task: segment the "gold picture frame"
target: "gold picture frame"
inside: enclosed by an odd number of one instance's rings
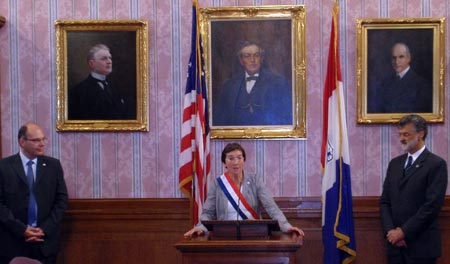
[[[397,19],[356,19],[357,39],[357,123],[365,124],[376,123],[396,123],[403,116],[409,113],[418,113],[431,123],[439,123],[444,122],[444,109],[445,61],[445,18],[401,18]],[[411,66],[406,74],[406,65]]]
[[[139,20],[58,20],[55,22],[56,32],[57,95],[57,120],[56,127],[57,131],[148,131],[148,86],[147,82],[148,68],[148,36],[147,21]],[[94,99],[88,101],[87,98],[99,98],[98,93],[94,95],[86,93],[93,87],[84,88],[82,95],[74,95],[72,88],[81,86],[91,76],[87,56],[91,48],[99,44],[107,45],[112,56],[112,71],[107,77],[107,81],[112,83],[112,87],[116,89],[113,96],[107,83],[109,94],[115,101],[114,107],[120,104],[120,114],[99,116],[97,109],[92,105],[97,105]],[[77,98],[77,103],[69,103],[69,97]],[[106,113],[110,111],[105,107],[102,111]],[[96,86],[94,90],[100,90]],[[72,98],[70,102],[76,101]],[[102,89],[106,91],[100,83]],[[83,114],[78,113],[83,110]]]
[[[204,44],[206,68],[206,77],[208,85],[211,138],[216,139],[236,138],[241,139],[270,138],[306,138],[306,122],[305,118],[306,100],[306,68],[305,45],[306,12],[303,4],[293,6],[257,6],[206,8],[200,8],[200,28]],[[238,53],[242,43],[256,45],[262,53],[259,66],[265,70],[259,70],[259,84],[257,79],[254,87],[264,82],[268,88],[287,91],[286,96],[278,98],[276,93],[270,100],[278,104],[270,109],[268,105],[272,103],[264,103],[268,112],[265,116],[273,115],[270,120],[267,116],[263,121],[249,118],[245,119],[240,115],[228,110],[227,101],[236,94],[226,98],[221,91],[231,91],[226,87],[227,79],[231,82],[235,80],[244,81],[244,71]],[[242,117],[240,121],[229,118],[233,115]],[[269,79],[270,74],[275,74],[277,82]],[[255,105],[255,112],[259,111],[259,105]],[[248,111],[253,113],[253,106],[250,106]],[[240,89],[235,86],[232,90]],[[287,104],[282,103],[286,99]],[[262,76],[268,77],[263,80]]]

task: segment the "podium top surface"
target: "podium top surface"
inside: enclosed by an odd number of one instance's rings
[[[271,231],[280,231],[280,229],[277,221],[273,220],[266,220],[262,219],[264,220],[212,220],[202,221],[202,223],[208,230],[212,230],[214,227],[219,226],[242,226],[246,227],[253,226],[267,226],[270,232]]]

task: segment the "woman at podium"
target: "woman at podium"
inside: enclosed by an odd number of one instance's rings
[[[304,236],[303,230],[290,224],[283,213],[276,204],[271,194],[264,184],[261,178],[253,174],[244,172],[244,168],[246,157],[244,148],[239,143],[228,143],[222,151],[221,160],[225,168],[225,173],[217,177],[209,183],[207,196],[200,218],[200,222],[193,228],[184,234],[185,238],[194,235],[201,235],[208,231],[201,221],[214,220],[254,220],[261,219],[261,210],[260,203],[270,217],[278,222],[281,231],[286,232],[297,232],[300,236]]]

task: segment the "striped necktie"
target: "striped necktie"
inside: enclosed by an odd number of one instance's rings
[[[34,175],[33,171],[32,166],[35,163],[31,160],[30,159],[27,163],[27,176],[29,188],[29,196],[28,217],[28,225],[33,227],[37,226],[37,206],[34,189],[35,186],[34,181]]]
[[[413,161],[412,163],[412,156],[408,156],[408,160],[406,166],[404,168],[403,174],[405,177],[408,171],[412,165]]]

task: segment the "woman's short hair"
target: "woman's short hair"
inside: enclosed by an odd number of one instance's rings
[[[236,143],[228,143],[224,148],[222,152],[221,159],[222,163],[225,163],[226,155],[231,152],[236,150],[240,150],[244,159],[245,162],[246,158],[246,154],[244,149],[240,144]]]

